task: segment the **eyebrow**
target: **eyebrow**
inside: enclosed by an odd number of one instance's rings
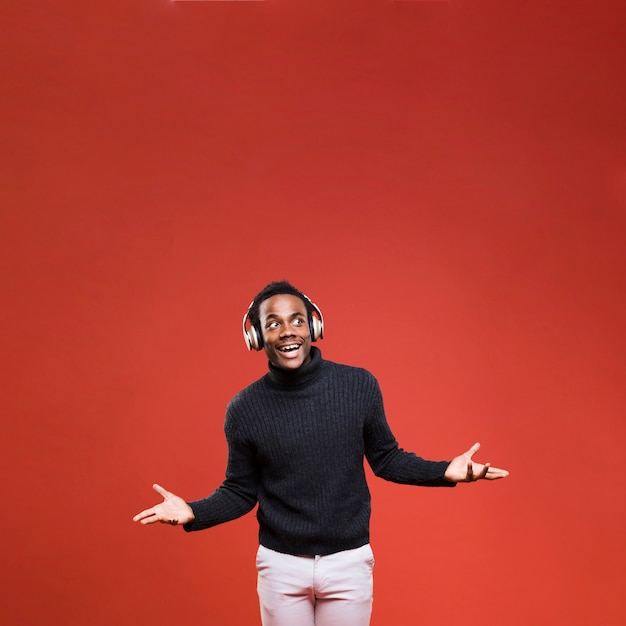
[[[301,316],[303,317],[307,316],[303,313],[301,312],[295,312],[288,316],[288,317],[292,319],[296,317],[300,317]],[[280,319],[280,318],[279,314],[271,313],[267,315],[266,316],[265,320],[270,319]]]

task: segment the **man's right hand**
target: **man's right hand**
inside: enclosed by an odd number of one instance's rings
[[[133,517],[133,521],[138,522],[145,525],[159,522],[160,523],[172,525],[183,525],[196,519],[191,508],[182,498],[166,490],[158,484],[154,484],[153,489],[164,498],[163,502],[141,512]]]

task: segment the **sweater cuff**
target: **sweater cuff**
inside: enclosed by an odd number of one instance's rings
[[[187,502],[194,514],[194,520],[191,521],[183,525],[184,532],[190,532],[200,530],[206,527],[199,522],[200,511],[196,500],[192,502]]]
[[[441,475],[440,478],[436,479],[433,481],[424,486],[445,487],[456,487],[456,483],[448,480],[444,476],[447,469],[451,461],[441,461],[436,463],[440,466]]]

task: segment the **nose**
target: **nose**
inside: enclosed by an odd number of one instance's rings
[[[280,334],[281,339],[282,338],[295,336],[295,332],[291,326],[291,325],[287,324],[282,327]]]

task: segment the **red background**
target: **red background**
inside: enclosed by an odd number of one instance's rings
[[[0,8],[2,123],[1,177],[3,492],[2,620],[8,624],[109,625],[209,623],[230,626],[258,623],[254,563],[256,523],[253,515],[202,533],[132,524],[131,515],[157,501],[149,486],[155,481],[191,500],[210,493],[223,478],[226,452],[222,429],[225,405],[235,392],[265,372],[265,356],[246,354],[239,323],[252,295],[268,281],[286,277],[312,297],[325,313],[328,337],[320,344],[326,358],[369,368],[381,382],[390,423],[403,446],[431,458],[449,458],[481,440],[479,459],[510,469],[508,480],[444,490],[412,489],[373,479],[372,541],[377,557],[374,626],[418,624],[517,625],[625,624],[624,398],[626,9],[621,1],[501,2],[476,0],[441,2],[274,0],[263,2],[179,2],[140,0],[24,2]]]

